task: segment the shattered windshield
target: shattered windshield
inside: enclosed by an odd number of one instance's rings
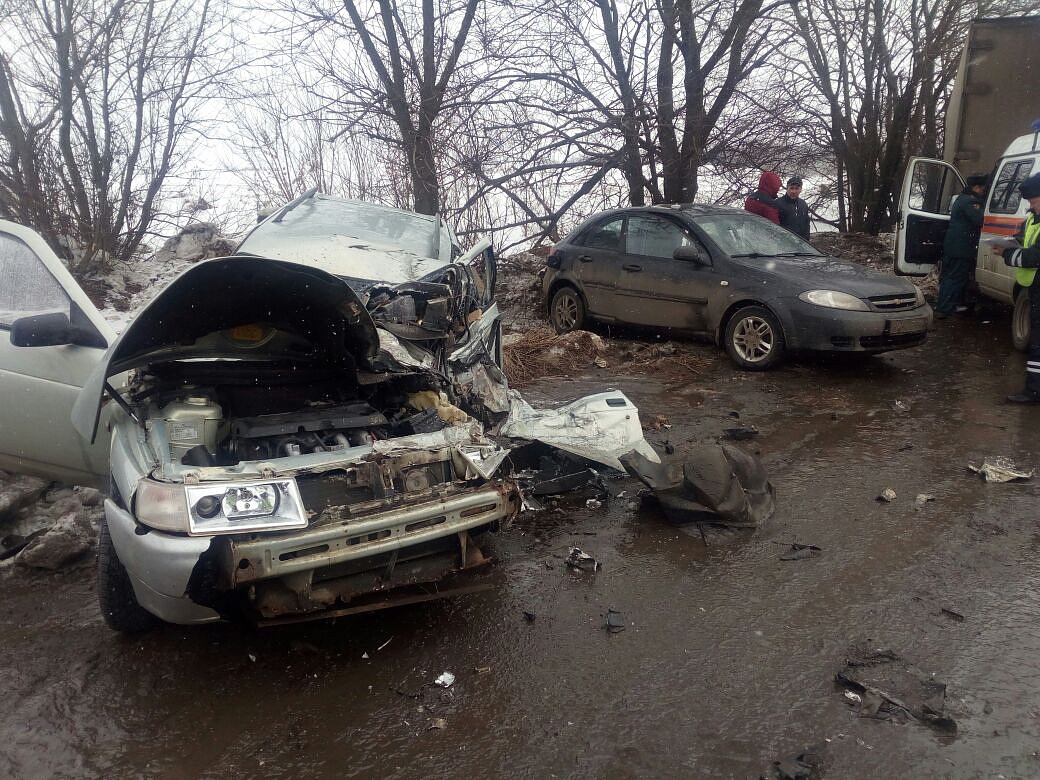
[[[268,236],[277,234],[279,241],[298,239],[303,242],[334,235],[357,240],[356,249],[402,250],[421,257],[437,258],[440,254],[440,226],[437,218],[377,205],[317,195],[298,204],[284,215],[280,222],[271,221],[260,226],[248,237],[240,249],[248,252],[252,243],[263,244]]]
[[[726,215],[704,216],[696,219],[696,224],[727,254],[732,257],[780,256],[821,256],[818,251],[799,237],[767,220],[753,215],[730,214]]]

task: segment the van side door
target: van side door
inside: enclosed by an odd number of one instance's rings
[[[930,272],[942,258],[943,244],[950,217],[950,210],[953,200],[964,188],[963,179],[954,167],[939,160],[915,157],[909,161],[900,196],[899,219],[897,224],[895,265],[897,274],[923,276]]]

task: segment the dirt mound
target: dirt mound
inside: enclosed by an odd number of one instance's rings
[[[827,254],[866,265],[874,270],[892,272],[894,261],[894,234],[889,233],[876,236],[853,232],[845,233],[831,232],[813,233],[809,241],[815,248]]]
[[[496,298],[503,317],[503,323],[507,329],[516,329],[525,328],[545,320],[545,306],[542,294],[539,273],[545,266],[545,258],[525,252],[505,257],[499,257],[496,290]]]
[[[697,373],[714,360],[714,351],[707,345],[672,341],[653,342],[608,338],[589,331],[579,331],[558,335],[547,324],[536,324],[531,327],[505,336],[503,340],[504,370],[511,385],[519,387],[545,377],[564,377],[591,370],[600,369],[615,374],[653,374],[679,378]]]

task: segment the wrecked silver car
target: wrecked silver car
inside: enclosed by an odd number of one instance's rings
[[[500,368],[500,323],[494,295],[495,261],[488,240],[464,254],[440,219],[308,193],[257,226],[233,256],[200,262],[182,273],[139,312],[118,338],[38,234],[10,222],[0,222],[0,272],[17,282],[0,293],[0,327],[10,332],[0,343],[0,392],[8,403],[0,415],[0,468],[110,488],[99,543],[98,595],[104,618],[116,631],[142,630],[159,619],[185,624],[238,618],[265,624],[338,615],[433,598],[453,592],[448,575],[484,563],[480,536],[509,523],[522,505],[516,483],[498,473],[509,452],[488,434],[537,440],[618,469],[618,456],[635,448],[657,458],[642,436],[636,408],[619,392],[600,393],[558,410],[534,410],[509,389]]]

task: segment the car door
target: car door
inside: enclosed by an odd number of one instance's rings
[[[74,431],[70,419],[75,398],[115,335],[55,254],[33,230],[0,219],[0,351],[0,469],[78,484],[105,485],[107,481],[109,432],[101,431],[93,444],[88,444]],[[65,337],[59,324],[63,315],[69,321]],[[42,344],[38,346],[17,346],[16,342]],[[80,343],[54,343],[72,340]]]
[[[616,319],[633,324],[701,331],[706,330],[706,312],[712,271],[708,253],[696,238],[677,222],[662,214],[629,213],[626,231],[626,250],[615,290]],[[698,249],[705,263],[674,259],[675,249],[690,245]]]
[[[989,193],[985,211],[978,252],[976,277],[981,291],[990,297],[1009,303],[1013,303],[1015,284],[1014,269],[1006,265],[1001,257],[993,254],[992,249],[995,244],[1004,242],[1021,228],[1028,209],[1028,202],[1020,198],[1019,185],[1034,172],[1036,160],[1034,154],[1001,159],[998,163],[996,176]]]
[[[952,200],[964,189],[964,182],[954,167],[939,160],[915,157],[909,162],[902,187],[896,238],[896,273],[907,275],[927,275],[942,258],[943,243],[949,223]]]
[[[565,251],[574,277],[579,283],[581,291],[585,298],[589,312],[605,319],[612,318],[615,287],[624,259],[624,245],[625,215],[617,214],[597,221],[584,230]]]

